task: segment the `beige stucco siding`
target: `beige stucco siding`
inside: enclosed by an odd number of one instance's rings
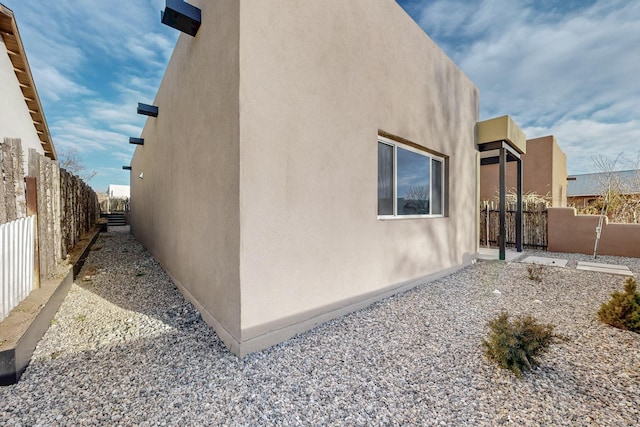
[[[567,207],[567,178],[568,176],[566,164],[566,154],[561,150],[554,137],[552,137],[552,146],[553,154],[552,152],[553,165],[552,170],[553,196],[552,206],[557,207]]]
[[[17,138],[21,139],[22,148],[25,155],[23,164],[25,172],[27,171],[28,151],[31,147],[41,154],[45,154],[40,141],[20,87],[20,85],[15,73],[2,37],[0,38],[0,142],[5,138]]]
[[[195,39],[181,34],[154,102],[159,108],[159,117],[148,119],[142,134],[146,144],[137,148],[132,161],[132,231],[159,261],[223,339],[231,343],[240,338],[239,239],[239,112],[238,99],[239,77],[239,2],[235,0],[210,1],[192,1],[202,8],[203,25]]]
[[[559,146],[554,135],[541,137],[527,140],[527,152],[521,156],[523,172],[523,193],[534,193],[548,199],[554,207],[561,207],[566,206],[567,172],[566,167],[566,156]],[[481,166],[481,200],[490,200],[497,201],[499,173],[498,164]],[[507,167],[507,191],[515,194],[515,189],[517,185],[517,167],[516,162],[508,162]]]
[[[300,8],[295,1],[269,0],[244,0],[240,2],[241,29],[240,46],[240,189],[242,340],[248,340],[295,322],[333,305],[468,262],[476,251],[477,163],[473,128],[478,116],[478,90],[393,0],[376,1],[374,6],[369,0],[306,2]],[[449,218],[385,220],[377,219],[377,138],[380,129],[449,156],[450,172]]]
[[[443,274],[473,260],[477,246],[478,161],[473,133],[478,114],[478,90],[393,0],[300,2],[289,0],[228,0],[212,2],[194,1],[202,10],[202,25],[195,39],[181,35],[154,103],[159,107],[159,118],[149,118],[142,134],[146,145],[137,148],[132,163],[132,229],[232,350],[241,355],[277,342],[329,318],[364,305],[382,296],[413,285],[417,279]],[[402,138],[445,156],[450,169],[448,217],[384,220],[377,217],[377,143],[379,132]]]

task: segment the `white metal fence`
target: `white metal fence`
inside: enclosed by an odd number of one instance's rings
[[[34,280],[35,216],[31,216],[0,225],[0,322],[23,300],[27,297],[33,288]]]

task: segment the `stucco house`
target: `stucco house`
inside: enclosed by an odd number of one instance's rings
[[[336,0],[297,2],[274,0],[191,0],[201,11],[202,23],[195,36],[181,34],[154,100],[157,116],[148,118],[131,162],[131,229],[231,350],[241,356],[277,343],[327,320],[365,306],[381,298],[453,272],[477,259],[479,155],[476,138],[479,103],[478,89],[394,0]]]
[[[13,12],[5,6],[0,3],[0,144],[5,138],[20,139],[24,155],[24,170],[27,174],[28,150],[31,148],[55,161],[56,154],[40,101],[18,29]]]
[[[566,156],[557,142],[555,136],[551,135],[538,138],[526,140],[526,153],[522,155],[523,193],[534,193],[547,199],[553,207],[567,207],[567,177]],[[486,165],[481,168],[480,177],[480,195],[481,201],[491,201],[496,199],[498,191],[498,165]],[[507,169],[507,188],[516,188],[516,169],[515,164],[508,164]]]

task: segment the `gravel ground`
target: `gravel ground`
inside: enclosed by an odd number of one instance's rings
[[[325,324],[270,349],[239,360],[228,352],[151,256],[129,233],[111,231],[100,236],[80,275],[33,356],[31,364],[17,385],[0,388],[0,425],[475,425],[640,425],[640,335],[599,324],[595,312],[614,290],[622,290],[623,277],[574,269],[578,260],[591,260],[589,256],[529,251],[525,254],[570,259],[568,268],[545,267],[542,284],[529,281],[525,263],[480,262],[452,275]],[[553,323],[571,341],[552,346],[537,369],[519,378],[487,361],[479,343],[488,331],[486,323],[504,309],[513,314],[532,314],[540,320]],[[601,257],[598,262],[624,264],[640,276],[640,259]]]

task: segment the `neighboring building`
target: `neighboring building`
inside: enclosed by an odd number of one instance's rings
[[[105,195],[101,197],[98,195],[101,212],[104,214],[122,212],[128,212],[129,208],[130,190],[130,186],[126,185],[118,185],[110,184]],[[110,225],[116,225],[114,219],[121,221],[125,220],[122,216],[108,215]]]
[[[522,155],[523,181],[523,193],[534,193],[547,199],[553,207],[567,207],[567,180],[566,155],[560,148],[553,135],[527,140],[526,147],[526,153]],[[498,165],[486,165],[481,167],[481,175],[480,179],[481,187],[480,196],[482,201],[497,200],[498,188]],[[516,171],[515,164],[509,163],[507,167],[507,189],[516,188]]]
[[[567,194],[568,198],[568,205],[578,207],[585,207],[596,202],[598,198],[604,194],[609,188],[620,194],[629,195],[640,195],[640,170],[628,170],[626,171],[620,171],[573,175],[569,177]]]
[[[109,184],[107,191],[107,196],[111,198],[130,198],[130,185],[119,185]]]
[[[202,10],[202,24],[195,38],[181,34],[155,99],[159,116],[148,119],[132,160],[132,230],[232,351],[241,355],[270,346],[329,319],[365,306],[376,300],[455,271],[476,259],[478,240],[478,158],[474,129],[478,119],[479,91],[394,0],[336,0],[292,2],[277,0],[191,1]]]
[[[24,155],[23,161],[25,174],[27,174],[28,152],[31,148],[55,161],[56,154],[40,101],[18,30],[13,12],[0,3],[0,144],[5,138],[20,139]]]

